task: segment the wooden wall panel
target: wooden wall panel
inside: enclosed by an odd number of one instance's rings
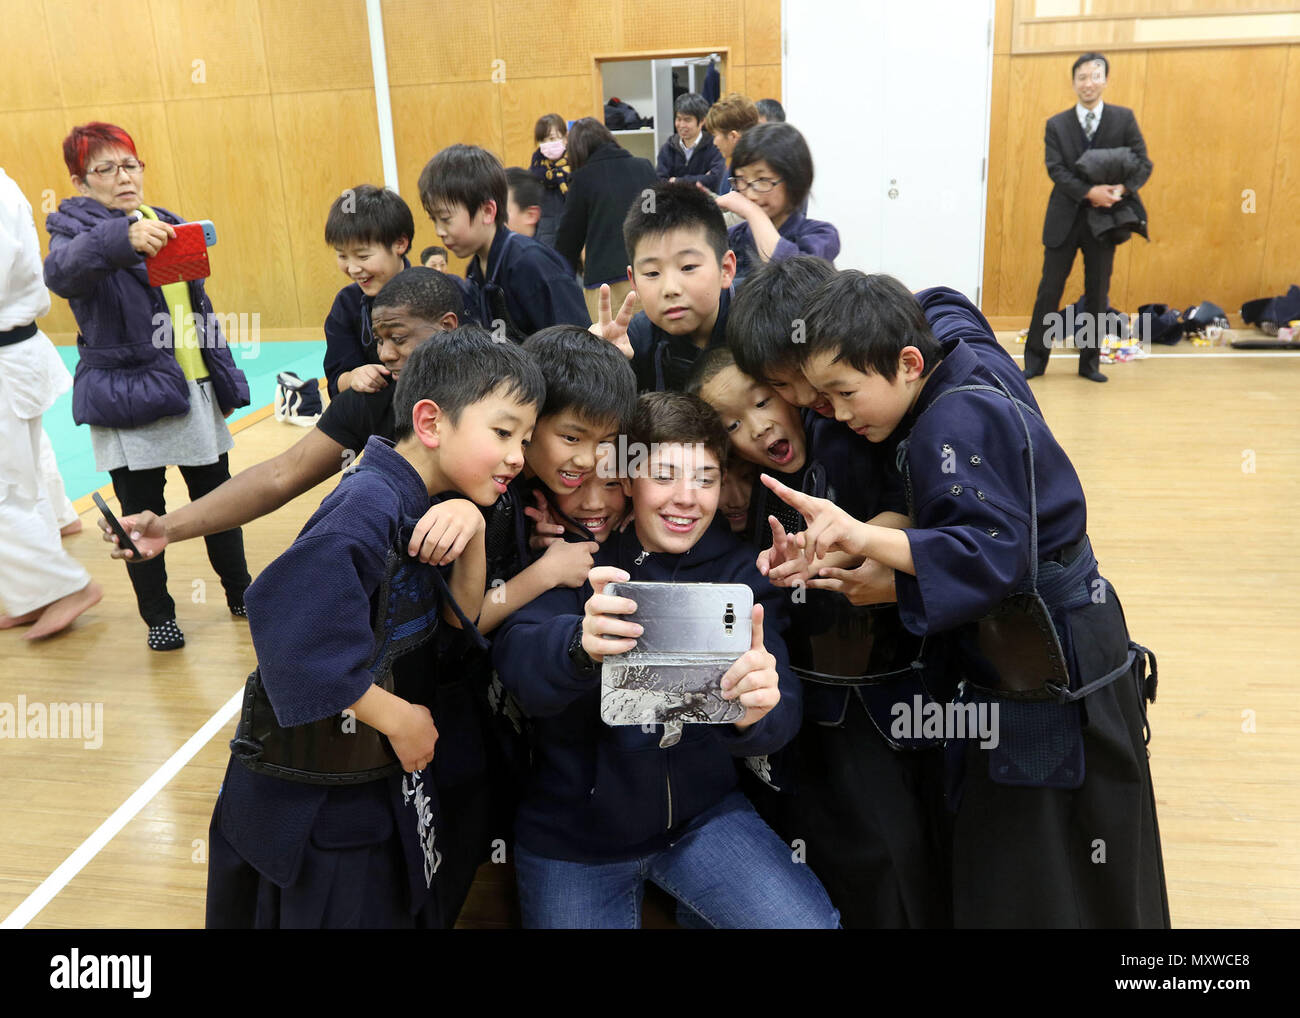
[[[258,0],[194,0],[181,4],[171,0],[150,0],[150,8],[155,28],[164,97],[169,100],[185,98],[209,98],[266,93],[269,88],[264,45],[260,24]]]
[[[4,70],[0,75],[0,110],[11,111],[56,107],[62,107],[61,82],[49,37],[43,5],[36,3],[8,4],[4,13],[4,29],[7,39],[22,40],[22,45],[6,46]],[[5,159],[11,158],[6,150]]]
[[[45,0],[45,11],[49,33],[56,56],[54,66],[59,76],[63,102],[70,104],[106,104],[162,100],[163,96],[148,0],[104,0],[91,4],[73,0]]]
[[[596,51],[608,52],[612,49],[635,50],[662,50],[685,49],[714,46],[730,46],[732,64],[743,65],[750,62],[746,56],[745,34],[742,29],[744,5],[741,0],[712,0],[704,8],[676,0],[618,0],[622,8],[623,38],[620,46],[596,45]]]
[[[347,282],[338,270],[334,250],[324,242],[324,226],[330,204],[347,188],[366,183],[384,186],[373,91],[366,88],[348,91],[277,94],[272,99],[288,232],[287,241],[295,283],[298,320],[305,327],[321,327],[338,290]],[[418,236],[422,218],[417,199],[412,206]]]
[[[1300,45],[1290,45],[1288,49],[1287,69],[1282,84],[1283,105],[1278,120],[1278,134],[1271,192],[1266,202],[1257,193],[1255,218],[1264,220],[1266,231],[1265,252],[1260,281],[1254,294],[1246,298],[1281,295],[1291,284],[1300,284],[1300,147]],[[1263,173],[1268,168],[1261,163],[1257,168]]]
[[[744,35],[745,45],[743,50],[733,52],[734,62],[752,65],[775,65],[779,68],[782,58],[782,41],[780,20],[781,12],[781,0],[744,0]]]
[[[492,57],[503,59],[506,78],[562,76],[579,72],[590,64],[592,53],[611,50],[609,22],[609,10],[612,0],[587,0],[581,3],[555,3],[551,0],[492,0],[497,34]],[[483,67],[477,77],[491,81],[492,67]]]
[[[470,9],[450,10],[445,2],[432,4],[429,0],[384,0],[382,7],[390,86],[489,79],[491,72],[491,61],[501,55],[494,52],[492,5],[485,3]]]
[[[167,106],[174,154],[203,153],[201,158],[178,157],[176,165],[182,201],[179,210],[189,219],[210,218],[217,227],[219,242],[210,252],[212,276],[207,286],[217,313],[259,313],[262,328],[300,325],[285,209],[278,146],[270,95],[190,101]]]
[[[1134,305],[1156,299],[1182,307],[1208,298],[1234,313],[1243,301],[1256,296],[1263,267],[1266,218],[1242,213],[1242,189],[1256,188],[1261,206],[1270,204],[1282,96],[1276,84],[1285,79],[1286,47],[1241,47],[1222,51],[1215,56],[1215,89],[1188,89],[1186,83],[1204,71],[1205,54],[1197,50],[1149,52],[1145,106],[1140,123],[1157,168],[1142,195],[1149,210],[1153,242],[1134,251],[1129,294]]]
[[[1300,41],[1300,4],[1293,0],[1124,0],[1102,0],[1085,3],[1080,0],[1015,0],[1012,34],[1014,53],[1063,52],[1079,49],[1137,49],[1251,45]]]
[[[744,68],[746,94],[755,101],[765,98],[773,98],[781,101],[782,91],[781,64],[774,65],[750,65]],[[787,109],[787,117],[791,116]]]
[[[374,87],[365,0],[259,0],[262,30],[268,62],[272,91],[326,91]]]

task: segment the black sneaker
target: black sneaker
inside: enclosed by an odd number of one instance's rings
[[[242,604],[228,606],[231,613],[234,617],[247,619],[248,615],[246,605]]]
[[[151,650],[160,651],[168,651],[182,648],[186,643],[182,632],[176,623],[174,618],[149,628],[148,645]]]

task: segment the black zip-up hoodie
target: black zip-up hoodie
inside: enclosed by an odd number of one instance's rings
[[[600,720],[600,668],[580,669],[567,653],[593,589],[554,588],[514,613],[502,624],[493,641],[493,662],[502,681],[535,723],[534,769],[516,817],[516,839],[531,852],[552,858],[586,862],[605,862],[665,849],[693,819],[718,807],[737,784],[736,758],[766,755],[784,746],[797,733],[802,717],[800,684],[790,669],[783,635],[788,623],[788,592],[775,588],[757,572],[753,550],[731,533],[724,518],[717,516],[695,546],[682,555],[645,552],[632,527],[610,536],[595,557],[595,563],[624,569],[634,581],[745,583],[764,607],[764,646],[776,658],[781,699],[771,713],[742,733],[732,725],[685,724],[678,744],[660,749],[661,727],[645,732],[640,725],[609,727]]]

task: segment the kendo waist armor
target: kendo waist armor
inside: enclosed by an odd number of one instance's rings
[[[351,785],[382,779],[401,771],[401,764],[385,735],[346,712],[302,725],[283,726],[278,722],[258,668],[247,678],[240,720],[230,746],[234,757],[250,770],[289,781],[332,786]],[[486,642],[456,604],[439,570],[406,555],[413,524],[402,526],[396,546],[389,549],[375,609],[374,650],[368,668],[377,686],[394,693],[393,661],[427,642],[437,632],[443,598],[452,607],[470,639],[485,647]]]
[[[804,631],[807,641],[799,655],[792,654],[791,670],[803,680],[823,686],[854,690],[881,736],[895,749],[925,749],[934,744],[926,739],[899,739],[891,734],[891,711],[896,701],[910,702],[915,695],[928,702],[933,699],[925,680],[926,640],[907,631],[901,622],[896,605],[855,606],[837,595],[809,608]],[[776,497],[757,479],[751,499],[756,536],[765,533],[767,516],[774,515],[789,534],[806,528],[803,515]],[[805,494],[834,501],[837,497],[821,464],[813,462],[803,476],[801,486]],[[838,720],[820,723],[841,724],[845,702],[840,698],[833,709]],[[768,542],[759,538],[755,543],[763,547]]]
[[[1071,676],[1052,615],[1089,605],[1095,585],[1102,583],[1087,534],[1046,562],[1039,559],[1036,483],[1032,437],[1025,414],[1038,415],[1034,409],[1012,395],[997,378],[997,386],[977,385],[958,386],[940,393],[924,412],[930,411],[941,399],[958,392],[985,391],[1008,398],[1020,418],[1026,439],[1026,466],[1029,490],[1030,576],[978,623],[978,652],[993,668],[997,676],[987,687],[974,684],[981,693],[1019,700],[1053,700],[1061,704],[1075,702],[1105,686],[1131,670],[1139,656],[1151,663],[1151,675],[1141,681],[1144,699],[1155,701],[1156,667],[1154,653],[1131,640],[1124,664],[1071,690]],[[909,509],[913,500],[910,474],[906,465],[907,439],[898,447],[898,463],[905,477]]]
[[[1030,573],[1020,587],[961,633],[963,677],[954,705],[996,706],[998,738],[986,754],[989,777],[994,783],[1024,787],[1079,789],[1086,778],[1083,732],[1083,699],[1127,675],[1136,683],[1146,741],[1151,737],[1145,718],[1145,703],[1155,699],[1157,679],[1155,655],[1129,638],[1124,661],[1099,676],[1082,676],[1074,686],[1057,626],[1058,617],[1066,627],[1069,613],[1094,603],[1103,605],[1109,586],[1102,580],[1087,534],[1049,559],[1040,561],[1033,442],[1026,413],[1037,416],[1035,409],[1019,400],[996,378],[997,384],[957,386],[940,394],[924,412],[954,392],[987,391],[1010,399],[1020,419],[1026,439],[1026,467],[1029,491]],[[898,462],[906,483],[909,509],[914,501],[906,459],[907,439],[898,448]],[[1094,590],[1101,592],[1103,601],[1093,602]]]

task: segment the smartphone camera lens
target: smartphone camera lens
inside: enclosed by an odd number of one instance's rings
[[[729,633],[736,620],[733,603],[727,603],[723,621]]]

